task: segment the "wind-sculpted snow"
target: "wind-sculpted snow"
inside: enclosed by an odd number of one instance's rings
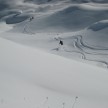
[[[44,32],[47,31],[63,32],[64,31],[76,31],[81,30],[87,27],[88,27],[94,23],[102,20],[108,19],[108,12],[107,8],[106,10],[101,10],[97,8],[97,10],[95,9],[91,9],[83,8],[79,5],[75,5],[77,6],[68,6],[68,7],[58,11],[54,12],[46,12],[46,14],[43,14],[43,13],[40,15],[36,14],[33,21],[30,23],[29,24],[30,29],[34,32],[41,31],[41,32],[44,31]],[[15,29],[20,28],[24,29],[22,28],[25,26],[22,22],[21,24],[17,25]],[[96,30],[101,29],[99,23],[97,28],[96,26]]]
[[[97,22],[94,24],[88,27],[88,29],[90,29],[94,31],[98,31],[104,29],[108,27],[108,20],[102,20],[104,21]]]
[[[2,11],[1,10],[0,15],[1,20],[3,17],[14,15],[20,15],[22,13],[18,10],[4,10],[6,11]]]
[[[17,9],[15,10],[8,10],[1,12],[0,13],[0,17],[1,23],[3,21],[7,23],[5,24],[13,24],[20,23],[28,19],[28,17],[29,19],[31,15],[29,14],[31,13],[23,13],[21,10]]]
[[[73,7],[69,7],[61,11],[54,14],[48,18],[47,18],[46,22],[50,23],[50,25],[54,25],[58,26],[56,25],[60,26],[60,25],[65,28],[73,30],[77,30],[82,29],[90,25],[95,22],[105,19],[108,19],[108,12],[107,10],[105,11],[100,10],[102,11],[100,11],[96,10],[98,11],[82,9],[76,6],[71,6]]]
[[[23,21],[24,21],[30,17],[28,16],[16,16],[15,14],[15,16],[7,18],[6,21],[7,24],[14,24],[19,23]]]

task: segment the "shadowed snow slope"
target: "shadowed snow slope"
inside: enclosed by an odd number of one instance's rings
[[[98,7],[98,5],[93,5],[95,6],[88,4],[80,4],[78,5],[64,6],[64,8],[60,10],[54,9],[57,11],[53,12],[54,10],[53,8],[52,12],[51,12],[44,14],[40,15],[36,14],[33,20],[29,23],[28,24],[29,28],[34,32],[42,31],[46,32],[45,31],[49,32],[48,31],[52,32],[50,31],[61,32],[72,31],[76,31],[81,30],[87,27],[96,22],[103,20],[108,19],[108,8],[103,9],[103,7],[102,6]],[[19,31],[20,29],[20,31],[25,27],[26,30],[28,28],[24,26],[28,25],[27,24],[27,22],[22,22],[24,23],[21,23],[14,28],[14,31]],[[18,18],[17,16],[16,20]]]
[[[98,10],[94,10],[84,9],[79,6],[71,6],[73,7],[69,7],[61,11],[56,13],[48,18],[47,17],[47,21],[46,22],[50,23],[50,25],[60,26],[60,25],[65,28],[73,30],[79,30],[84,28],[95,22],[99,21],[103,19],[107,19],[108,17],[107,15],[108,11],[102,10],[104,11],[100,10],[102,11]],[[102,14],[102,18],[101,16]],[[97,17],[98,16],[100,17]]]
[[[87,27],[96,22],[103,20],[108,19],[108,4],[97,4],[91,3],[75,4],[67,2],[67,3],[60,1],[57,3],[45,4],[43,4],[48,1],[44,0],[46,1],[39,1],[44,3],[42,4],[39,5],[35,4],[34,5],[30,3],[31,4],[30,6],[26,5],[17,6],[16,8],[12,8],[8,10],[1,11],[0,14],[0,18],[8,24],[12,24],[21,23],[15,26],[14,31],[18,31],[20,29],[22,30],[27,24],[27,19],[31,17],[29,16],[34,16],[34,18],[28,25],[31,30],[35,32],[40,31],[57,31],[55,32],[72,31],[81,30]]]

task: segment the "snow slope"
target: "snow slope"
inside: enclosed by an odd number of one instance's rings
[[[65,104],[65,108],[69,107],[73,107],[72,106],[74,102],[74,97],[77,96],[79,97],[74,107],[81,108],[107,108],[108,106],[108,102],[107,104],[108,98],[108,85],[107,87],[108,77],[107,79],[108,74],[107,70],[106,70],[85,64],[71,60],[67,59],[51,54],[46,53],[42,51],[34,49],[30,47],[26,47],[0,38],[0,92],[0,108],[32,108],[39,107],[37,108],[59,107],[63,107],[62,105],[63,101]],[[49,100],[46,100],[45,97],[49,97]]]
[[[0,108],[108,108],[108,69],[108,35],[108,7],[107,0],[8,0],[0,0]],[[59,39],[63,40],[64,46],[58,50],[57,49],[59,46]],[[86,64],[87,63],[91,63],[107,69],[104,69],[90,65]],[[71,59],[75,59],[84,62],[86,62],[82,63]],[[79,98],[74,98],[77,96]]]

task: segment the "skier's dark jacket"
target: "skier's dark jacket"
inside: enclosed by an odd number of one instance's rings
[[[63,41],[61,39],[59,43],[61,45],[63,45]]]

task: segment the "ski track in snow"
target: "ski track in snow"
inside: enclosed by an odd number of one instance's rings
[[[84,60],[90,61],[102,63],[103,67],[105,65],[106,68],[108,68],[108,61],[106,58],[106,60],[105,62],[102,57],[102,61],[100,58],[100,60],[98,59],[94,59],[96,58],[92,56],[94,55],[98,56],[99,59],[101,55],[102,56],[103,56],[107,58],[108,57],[108,49],[106,48],[100,48],[97,46],[98,47],[89,46],[85,44],[84,45],[83,38],[81,35],[77,35],[79,36],[74,36],[70,39],[75,40],[73,41],[74,47],[74,49],[79,51],[74,51],[72,48],[72,51],[65,50],[66,52],[70,52],[70,53],[74,52],[79,53],[83,56],[82,57],[81,59],[86,59]],[[91,59],[87,58],[86,55],[88,55],[92,58]]]
[[[94,62],[99,63],[103,66],[102,67],[108,68],[108,59],[107,61],[108,53],[108,49],[106,48],[101,48],[97,46],[97,48],[95,45],[95,47],[88,45],[83,42],[83,39],[84,37],[80,35],[75,35],[77,36],[73,36],[70,38],[72,42],[71,44],[72,45],[68,47],[71,49],[68,49],[64,48],[65,53],[66,52],[71,53],[81,54],[81,59],[83,59],[89,62],[90,61]],[[98,59],[95,58],[97,55]],[[64,41],[65,43],[65,39],[63,39]],[[88,57],[89,55],[89,59]],[[103,55],[103,59],[102,57]],[[68,54],[67,55],[68,57]]]
[[[108,68],[108,60],[107,57],[108,57],[108,49],[107,48],[101,48],[97,46],[94,47],[94,46],[91,46],[86,43],[86,44],[84,43],[84,36],[81,35],[75,35],[70,37],[61,37],[61,38],[64,41],[64,44],[68,39],[72,41],[70,42],[71,44],[66,44],[66,47],[64,46],[64,49],[61,51],[61,50],[59,50],[57,51],[57,48],[52,48],[53,46],[52,46],[52,42],[54,42],[57,45],[56,43],[58,43],[59,42],[59,39],[57,40],[51,38],[51,37],[54,37],[55,34],[52,33],[52,34],[49,34],[50,35],[50,38],[47,38],[45,39],[45,37],[42,39],[42,37],[41,37],[42,34],[40,32],[38,35],[40,34],[40,37],[39,36],[35,38],[36,41],[39,41],[39,43],[37,47],[41,47],[42,49],[46,50],[51,53],[57,54],[61,56],[65,56],[65,57],[68,57],[68,55],[71,56],[72,59],[75,56],[80,54],[81,56],[77,59],[82,60],[92,64],[92,63],[95,63],[95,64],[105,68]],[[14,36],[12,37],[11,38],[8,36],[7,37],[4,36],[3,38],[9,39],[8,40],[11,40],[19,43],[24,44],[23,42],[20,42],[20,39],[23,38],[23,36],[18,38],[18,40],[14,40],[14,38],[13,38]],[[32,34],[30,35],[30,32],[27,38],[29,37],[30,40],[31,40],[31,43],[29,45],[32,44],[32,42],[33,40],[32,40],[35,36],[37,36],[36,34]],[[46,47],[45,49],[44,44],[46,44],[46,46],[50,45],[50,47]],[[36,47],[36,44],[34,43],[34,45],[32,45]],[[28,45],[28,43],[25,41],[26,43],[25,44]],[[63,54],[63,52],[65,53],[66,52],[66,55]],[[45,43],[42,42],[47,41]],[[63,34],[60,34],[62,36]],[[57,51],[57,53],[54,52]],[[46,33],[47,36],[48,34]],[[41,45],[43,43],[43,45]],[[47,45],[47,43],[49,44]],[[52,49],[51,51],[50,49]],[[61,54],[60,52],[62,52]],[[74,53],[76,53],[76,55]],[[49,41],[52,41],[52,42]],[[41,44],[39,45],[39,44]],[[28,31],[29,32],[29,31]],[[33,36],[33,37],[32,37]],[[51,39],[51,40],[50,39]],[[60,54],[59,53],[60,53]],[[71,54],[71,55],[70,55]]]

